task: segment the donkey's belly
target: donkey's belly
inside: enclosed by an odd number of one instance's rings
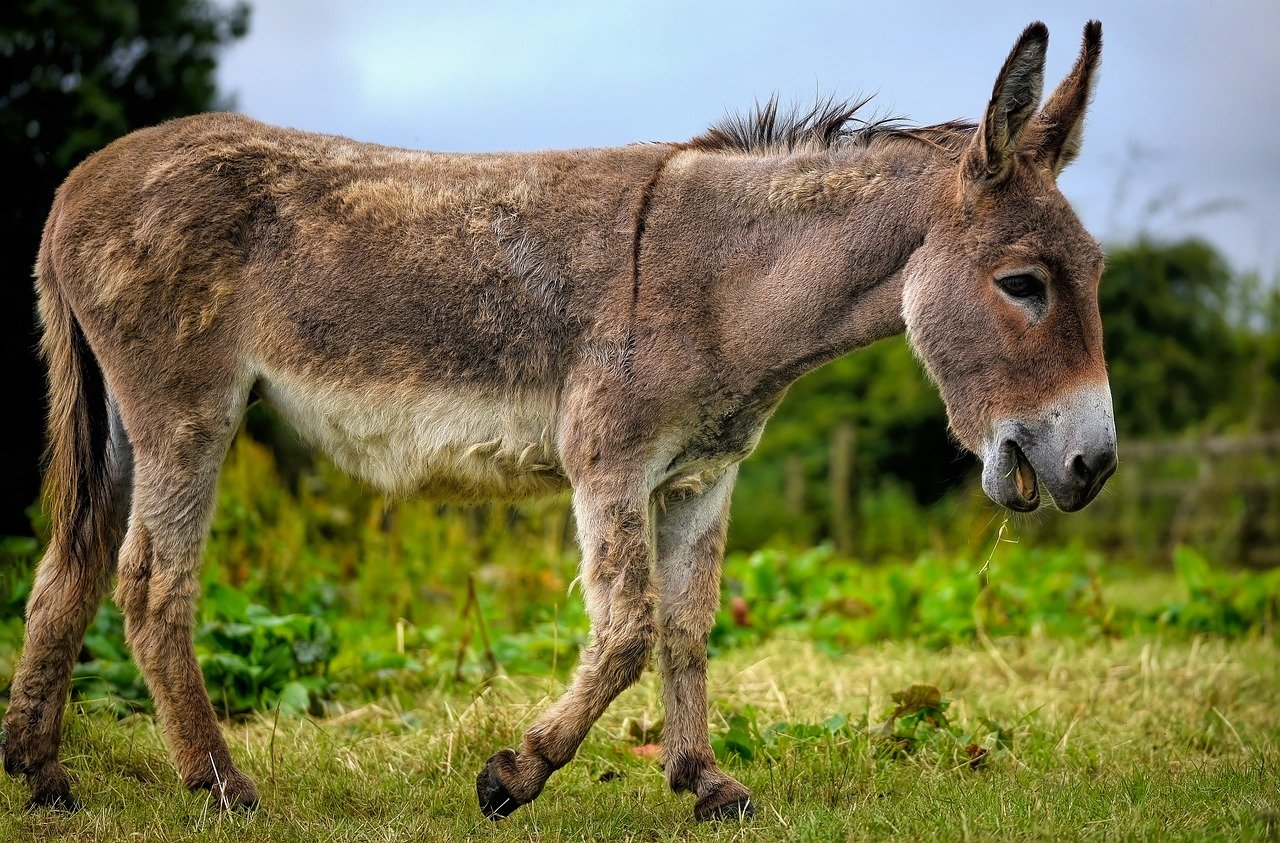
[[[375,384],[360,392],[344,387],[303,383],[292,378],[268,375],[257,387],[261,393],[305,439],[326,452],[338,466],[385,492],[406,494],[415,493],[442,500],[471,501],[533,497],[568,488],[554,444],[556,401],[550,391],[498,396],[473,387],[436,388],[426,392]]]

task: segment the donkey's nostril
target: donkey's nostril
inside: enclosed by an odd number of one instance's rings
[[[1069,461],[1069,468],[1072,475],[1092,494],[1113,474],[1118,464],[1114,448],[1107,448],[1087,457],[1083,454],[1077,454]]]

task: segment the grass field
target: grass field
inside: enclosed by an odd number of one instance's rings
[[[865,646],[833,658],[806,644],[780,641],[734,650],[712,664],[713,725],[726,765],[753,789],[759,812],[746,824],[695,825],[691,800],[668,792],[657,761],[638,749],[661,713],[653,674],[618,700],[572,763],[553,778],[538,801],[498,824],[481,819],[475,804],[474,777],[491,751],[510,745],[560,685],[543,677],[501,677],[471,693],[450,686],[362,705],[326,719],[258,717],[229,727],[235,754],[260,785],[264,805],[252,815],[219,815],[205,795],[182,791],[151,716],[139,715],[121,722],[103,713],[70,718],[65,754],[86,809],[73,815],[23,812],[24,789],[12,779],[0,784],[0,839],[282,841],[538,840],[1123,839],[1274,839],[1280,829],[1280,647],[1267,635],[1236,639],[1146,636],[1089,642],[1029,636],[941,650],[893,642]],[[920,723],[916,742],[879,736],[892,692],[916,683],[934,685],[950,703],[946,730]]]

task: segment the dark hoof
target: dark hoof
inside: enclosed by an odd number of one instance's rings
[[[499,752],[489,758],[476,780],[476,792],[480,810],[486,818],[495,821],[506,818],[524,803],[515,798],[501,779],[499,769],[504,766],[513,769],[516,761],[516,753],[508,748]]]
[[[83,806],[71,793],[70,784],[65,772],[59,768],[59,773],[45,777],[35,777],[30,780],[32,794],[25,807],[29,810],[47,809],[68,813],[80,810]]]
[[[719,792],[699,801],[695,806],[694,813],[695,820],[700,822],[737,821],[745,821],[751,819],[754,815],[755,809],[749,795],[743,794],[720,801],[724,797]]]
[[[26,734],[26,729],[14,729],[10,721],[7,728],[0,728],[0,763],[8,775],[26,779],[32,795],[25,804],[26,810],[48,809],[73,813],[83,807],[71,793],[70,780],[65,768],[58,761],[32,762],[28,744],[14,739],[14,734]]]
[[[240,811],[249,812],[255,810],[260,805],[260,799],[255,785],[248,777],[237,771],[223,781],[210,783],[206,782],[199,782],[188,785],[191,790],[208,790],[215,801],[217,809],[223,811]]]
[[[68,813],[73,813],[83,809],[83,804],[69,792],[50,795],[32,795],[25,804],[25,810],[34,811],[45,809],[57,812]]]
[[[219,810],[251,812],[259,808],[260,800],[256,787],[249,779],[245,778],[240,781],[228,781],[221,787],[214,787],[211,792],[217,798]]]

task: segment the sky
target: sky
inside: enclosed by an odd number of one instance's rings
[[[1102,71],[1087,125],[1083,155],[1061,176],[1060,185],[1094,235],[1105,242],[1123,241],[1142,231],[1166,238],[1199,233],[1223,250],[1235,268],[1280,278],[1280,23],[1280,2],[1269,0],[1130,2],[785,2],[666,2],[338,2],[334,0],[254,0],[250,34],[223,54],[219,80],[238,110],[268,122],[398,146],[448,151],[520,150],[619,145],[635,141],[688,139],[729,111],[743,110],[776,92],[785,100],[810,103],[816,94],[875,95],[874,110],[925,123],[980,117],[1003,59],[1025,24],[1042,18],[1051,30],[1045,95],[1072,66],[1085,20],[1097,16],[1104,26]]]

